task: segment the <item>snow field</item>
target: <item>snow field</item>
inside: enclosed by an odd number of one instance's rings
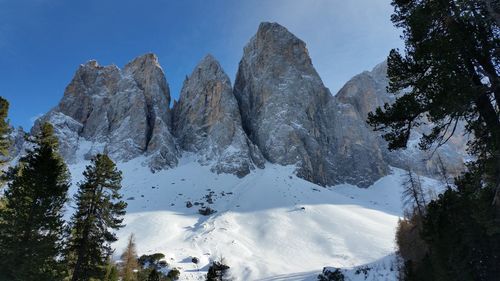
[[[116,259],[121,254],[131,233],[135,235],[139,254],[164,253],[170,266],[181,270],[181,280],[203,280],[211,260],[223,258],[230,267],[232,276],[237,280],[314,280],[324,266],[349,268],[382,261],[384,276],[396,276],[392,272],[386,273],[388,260],[393,260],[395,227],[402,212],[400,200],[402,170],[394,169],[392,174],[381,179],[368,189],[362,189],[349,185],[324,188],[293,176],[294,167],[266,164],[266,168],[254,170],[250,175],[240,179],[233,175],[212,173],[207,166],[201,166],[191,157],[184,157],[177,168],[153,173],[143,165],[144,159],[140,158],[117,165],[124,175],[122,192],[128,204],[125,227],[118,232],[119,240],[114,245]],[[81,173],[88,162],[81,162],[70,167],[75,184],[82,179]],[[197,213],[201,203],[217,211],[214,215],[204,216]],[[197,265],[191,262],[193,256],[201,260]],[[426,179],[426,185],[436,185],[434,181]],[[195,205],[189,208],[185,205],[188,200]],[[207,204],[210,197],[214,204]],[[374,271],[367,276],[376,276]],[[351,275],[358,279],[362,275]]]

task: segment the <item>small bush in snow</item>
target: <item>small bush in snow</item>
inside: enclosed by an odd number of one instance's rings
[[[318,278],[319,281],[343,281],[346,279],[345,278],[342,272],[337,268],[331,268],[325,267],[323,270],[322,274],[319,275]]]
[[[172,271],[171,269],[167,275],[167,278],[170,278],[172,280],[178,280],[180,276],[180,272],[177,268],[173,268]]]
[[[200,208],[198,211],[201,215],[208,216],[216,212],[216,210],[214,210],[209,207],[202,207],[204,208]]]
[[[206,281],[222,281],[231,280],[231,279],[228,275],[228,271],[230,268],[229,266],[225,264],[224,259],[221,258],[220,261],[213,261],[211,266],[209,267],[207,275]]]
[[[365,278],[366,279],[368,275],[370,270],[371,270],[371,268],[367,266],[364,266],[357,268],[355,272],[356,275],[360,275],[362,273],[364,274]]]
[[[148,255],[142,255],[138,260],[139,264],[143,267],[152,267],[158,269],[164,268],[164,267],[168,266],[167,262],[164,260],[165,256],[165,255],[161,253],[154,253],[156,254]]]

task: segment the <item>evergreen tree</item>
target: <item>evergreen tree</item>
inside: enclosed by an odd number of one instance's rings
[[[169,281],[178,280],[180,277],[180,271],[176,268],[172,268],[168,273],[165,281]]]
[[[69,254],[74,257],[71,267],[72,271],[72,281],[87,281],[92,278],[99,279],[103,278],[106,262],[112,253],[110,244],[118,239],[113,231],[123,227],[122,221],[125,213],[126,203],[121,200],[122,196],[119,192],[122,178],[121,173],[111,159],[105,155],[98,154],[91,160],[91,165],[87,166],[83,174],[85,178],[83,182],[79,183],[79,189],[77,193],[74,197],[77,207],[76,213],[72,217],[71,222],[72,230],[69,247]]]
[[[500,233],[500,225],[494,220],[495,212],[491,205],[491,201],[494,195],[493,187],[481,187],[481,176],[471,168],[472,172],[461,176],[456,183],[457,189],[448,189],[435,200],[429,203],[423,223],[422,236],[430,249],[429,256],[421,262],[422,266],[413,272],[413,276],[421,277],[406,280],[476,280],[480,281],[499,280],[500,274]]]
[[[474,138],[468,144],[468,150],[478,160],[468,165],[468,172],[455,181],[456,189],[448,188],[445,193],[429,203],[423,217],[416,213],[402,224],[398,231],[398,245],[407,245],[411,251],[412,243],[416,242],[428,251],[414,253],[407,251],[413,266],[406,266],[404,280],[498,280],[500,252],[500,54],[500,28],[498,14],[498,0],[392,0],[395,10],[392,19],[396,26],[403,29],[403,37],[406,46],[404,54],[394,49],[390,52],[388,60],[389,92],[397,94],[396,101],[369,114],[367,122],[377,130],[385,131],[384,137],[389,143],[389,149],[405,148],[412,130],[424,123],[430,123],[433,128],[420,139],[420,148],[429,149],[438,147],[446,143],[455,132],[459,122],[464,122],[466,133],[472,134]],[[413,230],[415,225],[421,225],[422,230],[417,232]]]
[[[150,272],[147,278],[147,281],[160,281],[162,276],[161,276],[160,272],[158,272],[154,267]]]
[[[487,10],[490,15],[496,22],[496,24],[500,26],[500,1],[498,0],[482,0]]]
[[[10,130],[7,118],[9,105],[8,101],[1,97],[0,98],[0,165],[5,164],[8,158],[8,150],[10,145],[10,141],[8,137]],[[0,209],[4,208],[5,204],[4,198],[0,198]],[[3,179],[0,178],[0,185],[4,184]]]
[[[122,263],[122,281],[135,281],[137,280],[135,271],[139,269],[139,265],[137,259],[137,255],[136,248],[135,239],[133,234],[131,234],[128,241],[127,247],[123,253],[121,257]]]
[[[428,121],[432,122],[432,130],[421,138],[420,147],[426,149],[442,145],[454,134],[459,122],[466,122],[466,132],[474,134],[474,140],[469,143],[469,151],[475,155],[484,168],[482,172],[486,181],[495,186],[497,195],[494,202],[500,211],[500,54],[500,27],[491,15],[486,4],[487,0],[392,0],[395,10],[392,19],[396,26],[403,29],[403,37],[406,46],[404,55],[395,49],[390,52],[388,59],[389,92],[396,94],[405,93],[397,96],[395,103],[386,105],[369,114],[368,123],[378,130],[386,131],[384,137],[389,143],[389,149],[406,148],[411,130]]]
[[[172,279],[163,273],[168,265],[164,259],[165,255],[160,253],[156,253],[151,255],[142,255],[137,261],[140,269],[137,273],[137,279],[140,281],[167,281]]]
[[[105,274],[103,280],[104,281],[118,281],[119,279],[119,272],[117,267],[112,261],[109,257],[105,268]]]
[[[8,154],[8,150],[10,146],[9,134],[11,130],[9,126],[8,120],[7,117],[9,108],[9,104],[7,100],[2,97],[0,97],[0,164],[4,164],[7,158]]]
[[[439,153],[437,155],[437,163],[438,173],[440,180],[446,188],[451,188],[452,182],[452,181],[449,177],[448,173],[448,169],[446,167]]]
[[[420,217],[423,217],[425,211],[426,203],[425,196],[422,188],[422,184],[419,176],[409,169],[408,169],[405,175],[405,178],[403,184],[402,201],[404,206],[407,211],[411,214],[415,211],[417,211]]]
[[[9,280],[18,280],[27,281],[31,280],[42,281],[62,280],[65,268],[60,259],[62,252],[62,244],[65,232],[63,216],[64,206],[67,200],[67,192],[70,185],[70,176],[67,168],[63,160],[58,153],[58,146],[57,139],[53,133],[53,128],[50,124],[46,123],[40,126],[40,133],[30,140],[33,144],[34,148],[28,151],[26,155],[20,159],[19,164],[6,173],[5,178],[9,184],[5,192],[6,207],[0,211],[0,253],[0,275]]]

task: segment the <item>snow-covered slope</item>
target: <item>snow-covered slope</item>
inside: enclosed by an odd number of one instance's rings
[[[327,276],[332,273],[339,272],[343,275],[346,281],[397,281],[398,263],[395,261],[399,258],[394,254],[385,257],[372,263],[350,268],[344,268],[324,267],[322,276]]]
[[[129,204],[125,222],[127,226],[119,231],[119,240],[115,245],[117,258],[125,246],[127,238],[131,233],[135,233],[139,254],[164,253],[170,265],[181,270],[181,280],[203,280],[211,260],[225,258],[236,280],[314,280],[324,266],[331,266],[348,268],[375,262],[394,253],[394,231],[398,218],[401,214],[400,194],[401,170],[393,169],[392,174],[381,179],[368,189],[362,189],[349,185],[340,185],[328,188],[318,186],[293,175],[295,167],[266,164],[266,169],[256,169],[243,179],[230,174],[216,174],[210,171],[210,166],[201,166],[194,156],[181,158],[178,168],[151,173],[149,168],[141,165],[145,159],[138,158],[118,165],[124,176],[122,191]],[[75,183],[82,179],[81,173],[87,163],[82,161],[70,167]],[[218,211],[210,216],[198,215],[198,203],[203,203]],[[198,257],[201,262],[197,265],[191,263],[191,257]],[[186,206],[187,200],[196,205],[190,208]],[[207,204],[207,197],[212,197],[213,204]],[[428,180],[428,184],[435,185],[432,181]]]

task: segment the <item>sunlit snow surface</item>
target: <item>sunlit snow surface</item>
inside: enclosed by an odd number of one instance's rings
[[[202,166],[191,158],[184,157],[177,168],[153,173],[143,165],[144,159],[140,158],[118,165],[123,172],[123,193],[128,205],[124,228],[118,232],[119,241],[114,244],[116,257],[122,252],[128,236],[134,232],[139,254],[164,253],[170,266],[181,269],[181,280],[203,280],[211,260],[224,257],[235,280],[314,280],[324,266],[348,268],[381,261],[383,280],[395,280],[396,271],[388,272],[394,250],[394,232],[402,207],[400,201],[402,171],[394,168],[392,174],[381,179],[368,189],[362,189],[349,185],[324,188],[298,178],[293,173],[295,167],[266,164],[266,169],[258,169],[242,179],[232,175],[212,173],[207,166]],[[186,201],[203,203],[218,211],[210,216],[202,216],[197,213],[200,206],[186,207]],[[81,173],[88,161],[70,166],[74,183],[82,179]],[[205,196],[212,192],[213,204],[207,204]],[[198,265],[191,263],[191,256],[201,259]],[[427,186],[437,185],[427,178]],[[356,280],[362,280],[359,275],[353,275]]]

